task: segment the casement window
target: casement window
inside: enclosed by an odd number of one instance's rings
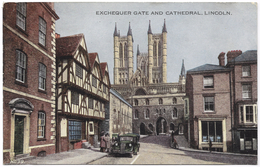
[[[23,30],[25,30],[26,26],[26,3],[17,3],[16,10],[17,11],[16,18],[16,25],[22,29]]]
[[[92,87],[93,85],[96,89],[97,87],[97,78],[93,76],[92,77]]]
[[[106,93],[106,87],[104,83],[103,86],[103,92]]]
[[[82,122],[79,121],[69,120],[69,140],[81,140],[82,138]]]
[[[240,123],[257,123],[257,106],[256,104],[252,105],[254,104],[250,105],[240,105],[239,107],[239,111]]]
[[[146,99],[146,105],[149,105],[149,99]]]
[[[159,104],[163,104],[163,102],[162,98],[159,98]]]
[[[150,118],[150,112],[148,108],[146,111],[145,118],[148,119]]]
[[[43,112],[38,112],[38,129],[37,127],[38,131],[37,136],[39,138],[44,138],[45,136],[45,123],[46,121],[45,120],[46,116],[45,118],[45,113]]]
[[[204,111],[207,112],[214,111],[214,97],[204,97]]]
[[[79,93],[74,91],[72,91],[71,94],[71,100],[72,104],[77,105],[79,105]]]
[[[135,106],[138,106],[138,101],[139,100],[135,99]]]
[[[214,81],[213,76],[204,76],[203,81],[204,88],[214,88]]]
[[[135,110],[134,117],[136,119],[138,119],[139,115],[138,110]]]
[[[178,117],[177,113],[178,115],[177,110],[175,107],[172,112],[172,118],[177,118]]]
[[[83,77],[83,68],[78,64],[76,64],[76,76],[77,76],[82,79]]]
[[[251,84],[243,84],[242,87],[242,98],[245,99],[251,99],[252,95],[252,88]]]
[[[251,70],[250,65],[246,66],[242,66],[242,76],[245,77],[247,76],[251,76]]]
[[[93,103],[94,103],[92,98],[88,98],[88,107],[91,109],[93,109]]]
[[[210,139],[213,142],[221,142],[223,141],[222,128],[222,121],[201,121],[202,127],[201,125],[202,131],[201,130],[202,136],[202,142],[209,142]]]
[[[44,90],[46,90],[46,66],[44,64],[40,63],[39,64],[39,89]]]
[[[39,43],[44,46],[46,45],[46,25],[47,25],[44,19],[40,17],[39,18]]]
[[[21,52],[20,50],[16,50],[16,60],[17,58],[16,63],[16,80],[17,80],[24,83],[26,79],[26,68],[27,58],[25,54],[26,53]]]

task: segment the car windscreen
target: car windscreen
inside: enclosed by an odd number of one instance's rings
[[[120,137],[120,141],[133,141],[133,137]]]

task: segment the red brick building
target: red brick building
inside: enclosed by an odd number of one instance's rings
[[[88,142],[95,147],[99,147],[98,144],[101,131],[100,125],[105,119],[105,104],[109,102],[109,95],[110,83],[107,63],[100,63],[98,53],[88,53],[86,43],[83,34],[78,34],[76,35],[61,37],[57,36],[56,40],[57,46],[57,97],[56,95],[57,107],[56,113],[57,119],[57,140],[56,145],[57,152],[61,152],[70,150],[80,148],[83,142]]]
[[[187,98],[189,101],[188,105],[190,124],[190,129],[189,133],[191,146],[200,149],[209,149],[209,140],[211,138],[213,150],[220,151],[238,152],[247,153],[257,153],[257,50],[251,50],[244,52],[236,50],[237,51],[230,51],[226,54],[227,58],[227,64],[225,64],[225,53],[220,53],[218,57],[219,61],[219,65],[211,65],[207,64],[187,71],[186,90]]]
[[[232,95],[231,93],[232,99],[233,109],[232,114],[234,118],[233,127],[234,141],[233,150],[234,152],[249,153],[257,153],[257,92],[257,50],[250,50],[245,52],[237,51],[231,51],[227,53],[227,59],[228,61],[226,66],[233,69],[231,70],[232,77]]]
[[[216,65],[206,64],[187,71],[186,80],[186,94],[189,99],[190,139],[191,146],[194,148],[209,150],[209,141],[212,140],[212,150],[225,152],[231,150],[232,145],[231,126],[231,116],[230,83],[230,69],[225,67],[220,66]]]
[[[60,17],[54,12],[54,3],[5,3],[3,10],[3,99],[3,156],[4,164],[18,157],[29,156],[40,156],[55,153],[55,85],[56,81],[55,46],[55,21]]]

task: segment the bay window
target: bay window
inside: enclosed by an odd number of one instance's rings
[[[254,104],[250,105],[240,105],[239,108],[240,112],[239,110],[240,123],[257,123],[257,106],[256,104],[252,105]]]

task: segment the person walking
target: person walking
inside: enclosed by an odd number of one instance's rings
[[[104,133],[100,134],[102,135],[100,141],[100,152],[104,152],[105,151],[106,143],[105,137]]]
[[[179,148],[178,144],[175,138],[174,139],[174,146],[175,150],[177,148]]]
[[[110,150],[111,143],[109,142],[111,142],[110,139],[109,135],[107,132],[105,136],[106,142],[106,150],[109,154]]]

